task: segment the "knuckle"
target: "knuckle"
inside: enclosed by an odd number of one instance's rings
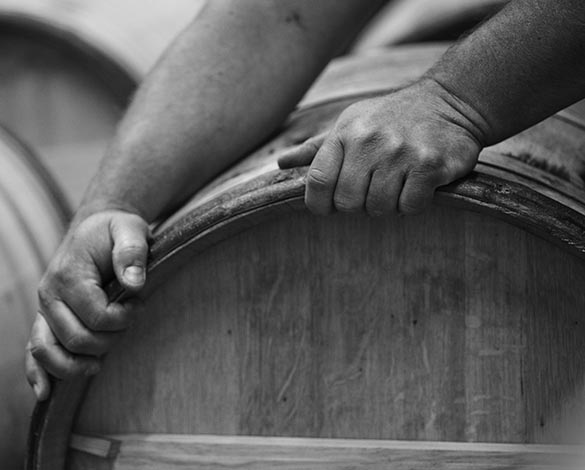
[[[405,151],[407,149],[408,143],[407,145],[408,140],[405,136],[398,132],[388,132],[385,136],[385,144],[387,152],[394,155],[401,152]]]
[[[344,131],[346,140],[355,142],[361,145],[366,145],[379,140],[379,134],[376,127],[367,119],[360,117],[356,117],[346,124]]]
[[[46,286],[47,290],[52,290],[59,287],[68,286],[76,279],[70,272],[66,265],[62,262],[56,262],[56,266],[50,267],[43,278],[42,284]]]
[[[471,158],[460,158],[460,156],[464,154],[454,152],[451,157],[446,159],[440,184],[446,184],[451,182],[456,179],[465,175],[471,171],[475,165],[477,159],[476,155]]]
[[[75,333],[70,335],[64,340],[63,345],[68,351],[75,353],[79,353],[84,352],[87,348],[89,342],[87,337],[84,335],[79,333]]]
[[[25,367],[25,373],[27,381],[31,387],[32,386],[36,383],[36,371],[35,366],[27,362],[26,366]]]
[[[389,147],[392,149],[392,147],[387,145],[384,141],[384,137],[379,131],[372,129],[367,129],[358,134],[354,137],[354,141],[358,146],[361,150],[361,156],[365,157],[372,152],[378,148],[387,151]]]
[[[53,298],[52,292],[44,277],[39,286],[37,292],[38,301],[43,310],[46,311],[48,310]]]
[[[108,321],[109,330],[122,330],[126,328],[131,325],[133,316],[132,313],[132,309],[124,308],[114,313],[110,314],[106,317]]]
[[[70,274],[67,268],[63,266],[61,262],[57,260],[46,270],[39,282],[37,291],[39,300],[45,306],[51,303],[55,297],[54,293],[60,290],[64,287],[70,287],[75,280]]]
[[[445,161],[441,154],[436,151],[435,149],[428,146],[424,146],[417,149],[417,167],[419,171],[428,172],[442,172],[445,166]]]
[[[144,219],[140,216],[134,213],[123,212],[114,215],[110,221],[111,227],[110,226],[112,232],[124,231],[133,229],[137,229],[140,231],[148,231],[148,225]]]
[[[325,172],[318,168],[311,168],[307,176],[307,185],[311,188],[321,189],[330,187],[332,183],[328,176]]]
[[[139,227],[143,229],[148,229],[148,225],[144,219],[140,216],[136,214],[130,213],[125,213],[124,215],[128,217],[128,219],[132,221]]]
[[[107,316],[102,314],[98,312],[90,312],[84,321],[84,323],[89,330],[96,331],[102,330],[107,328],[109,323]]]
[[[344,133],[353,134],[360,134],[367,131],[371,126],[368,117],[369,115],[362,102],[357,102],[347,107],[340,115],[336,124],[336,129],[344,131]]]
[[[129,254],[142,253],[148,251],[148,245],[145,240],[133,240],[131,241],[124,242],[117,244],[114,248],[114,253],[121,254]]]
[[[309,139],[305,141],[302,145],[302,150],[312,153],[316,153],[320,148],[322,143],[318,136]]]
[[[353,124],[355,120],[359,119],[362,113],[362,106],[360,102],[358,102],[350,105],[345,108],[339,116],[336,127],[340,128],[344,128]]]
[[[58,378],[63,379],[70,379],[80,375],[81,372],[77,366],[77,364],[72,360],[65,363],[61,363],[53,364],[52,371]]]
[[[108,309],[108,310],[101,312],[95,312],[88,316],[87,322],[85,324],[90,331],[113,331],[122,330],[128,327],[131,322],[131,309],[125,308],[120,308],[113,310]]]
[[[114,240],[114,250],[117,244],[118,245],[122,246],[135,244],[148,246],[146,241],[150,235],[148,224],[139,216],[135,214],[124,213],[122,214],[116,214],[109,219],[109,230],[110,234]]]
[[[48,355],[48,348],[46,344],[37,338],[32,338],[29,344],[28,349],[31,354],[34,358],[40,362],[46,362]]]

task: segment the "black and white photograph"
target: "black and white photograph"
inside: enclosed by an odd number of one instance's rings
[[[585,0],[0,0],[0,470],[585,470]]]

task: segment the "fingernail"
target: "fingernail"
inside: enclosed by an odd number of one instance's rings
[[[41,390],[39,385],[35,383],[34,385],[33,383],[33,390],[38,401],[41,397]]]
[[[123,275],[126,281],[130,283],[135,285],[142,284],[145,279],[145,273],[143,268],[138,266],[130,266],[124,269]]]

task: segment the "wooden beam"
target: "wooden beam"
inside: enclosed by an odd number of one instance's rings
[[[448,470],[529,469],[533,470],[583,468],[578,466],[580,449],[569,446],[464,443],[446,442],[367,440],[347,439],[324,439],[188,435],[120,435],[97,437],[74,435],[71,441],[72,452],[70,458],[74,468],[90,468],[83,464],[88,458],[95,462],[96,457],[105,460],[99,468],[114,468],[118,470],[143,470],[218,469],[233,468],[244,469],[325,470],[357,468],[367,470]]]

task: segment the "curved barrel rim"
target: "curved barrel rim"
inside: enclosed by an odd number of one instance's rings
[[[233,189],[227,202],[220,204],[210,201],[194,210],[171,227],[158,234],[153,244],[149,268],[147,291],[164,277],[164,267],[172,264],[175,269],[178,264],[172,262],[179,253],[182,261],[227,237],[253,225],[267,221],[276,214],[305,209],[303,203],[306,168],[287,170],[276,170],[260,176],[260,188],[249,182]],[[581,238],[585,230],[585,216],[521,184],[487,174],[481,164],[479,168],[467,177],[439,189],[435,197],[435,202],[441,205],[482,212],[512,223],[546,239],[556,242],[585,260],[585,241]],[[82,400],[90,379],[79,379],[68,382],[53,382],[53,394],[48,400],[37,405],[33,416],[29,438],[27,470],[57,470],[64,468],[69,436],[77,409]],[[112,298],[118,298],[124,294],[120,289],[112,289]]]
[[[139,83],[139,75],[132,67],[102,45],[81,34],[73,29],[48,17],[37,17],[29,14],[5,10],[0,5],[0,26],[4,34],[18,35],[52,43],[74,55],[80,65],[89,67],[110,91],[121,106],[126,106],[129,98]]]
[[[0,0],[0,18],[2,23],[28,26],[38,30],[44,30],[55,36],[73,38],[82,49],[89,45],[89,51],[96,52],[115,64],[135,85],[145,76],[171,41],[205,5],[204,0],[172,0],[170,4],[152,5],[148,8],[144,8],[140,0],[126,0],[120,3],[113,0],[95,0],[84,2],[33,0]]]
[[[21,347],[24,353],[25,341],[20,344],[36,313],[34,305],[35,296],[32,276],[40,276],[48,263],[50,255],[58,245],[72,214],[71,209],[60,187],[35,153],[12,131],[0,125],[0,164],[3,170],[3,176],[0,180],[0,198],[8,220],[4,221],[9,229],[7,243],[8,266],[12,266],[13,276],[3,280],[4,288],[20,300],[15,303],[5,303],[4,307],[12,305],[22,319],[13,333],[6,331],[10,338],[14,338],[20,345],[19,349],[9,351],[8,360],[23,359],[24,355],[15,354]],[[25,424],[32,404],[27,401],[26,412],[24,406],[14,416],[17,423]],[[24,382],[24,369],[19,379],[12,371],[3,378],[14,383],[16,392]],[[13,443],[19,451],[24,451],[23,443],[20,438]],[[24,404],[26,396],[20,395],[19,401],[11,404]],[[10,239],[11,232],[16,235],[15,240]],[[10,283],[15,278],[17,283]],[[21,309],[26,305],[27,310]]]
[[[271,165],[252,170],[253,176],[221,189],[193,206],[187,203],[187,211],[174,218],[170,226],[162,226],[155,235],[149,260],[146,293],[153,289],[159,281],[165,280],[166,269],[174,269],[197,253],[247,228],[267,221],[279,214],[294,211],[305,210],[303,202],[307,167],[279,171],[274,165],[279,153],[270,155]],[[482,212],[520,227],[540,237],[554,242],[580,258],[585,259],[585,206],[580,198],[575,200],[572,208],[562,204],[570,195],[563,193],[562,187],[555,188],[560,200],[547,196],[547,185],[534,174],[514,174],[511,180],[503,178],[503,171],[490,156],[498,153],[488,149],[484,151],[487,159],[478,163],[476,170],[464,178],[438,189],[434,200],[436,204],[467,210]],[[52,395],[48,400],[37,405],[31,423],[26,468],[30,470],[58,470],[64,468],[69,438],[75,416],[91,379],[82,378],[65,382],[54,381]],[[111,300],[121,299],[125,293],[113,283],[108,288]],[[324,103],[317,99],[305,102],[307,108],[313,109]],[[366,96],[368,90],[361,90],[360,97]]]
[[[21,158],[31,172],[36,177],[43,187],[44,191],[50,198],[50,203],[59,217],[60,221],[65,227],[71,219],[73,211],[62,189],[57,182],[52,174],[37,155],[35,151],[26,144],[23,140],[7,127],[0,123],[0,139],[14,149]]]

